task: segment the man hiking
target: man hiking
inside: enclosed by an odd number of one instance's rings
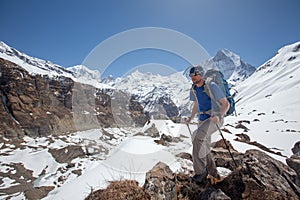
[[[223,118],[229,108],[229,103],[224,93],[216,83],[212,81],[207,83],[204,78],[204,71],[203,67],[199,66],[194,66],[189,70],[189,75],[192,80],[193,84],[190,93],[190,100],[193,101],[193,106],[190,117],[186,121],[187,125],[198,113],[198,128],[193,132],[192,137],[193,150],[192,152],[193,162],[193,166],[195,175],[191,179],[191,181],[197,184],[205,183],[208,177],[213,185],[217,183],[217,182],[221,181],[221,178],[217,171],[215,163],[211,155],[211,135],[218,130],[217,125],[222,126],[224,121]]]

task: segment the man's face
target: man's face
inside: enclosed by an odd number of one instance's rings
[[[191,78],[193,83],[196,84],[200,83],[201,79],[201,76],[198,74],[194,75],[190,75]]]

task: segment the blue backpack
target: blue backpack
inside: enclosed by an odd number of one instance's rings
[[[207,86],[205,90],[205,91],[210,98],[219,106],[220,106],[218,101],[215,100],[213,96],[209,87],[209,82],[212,81],[216,83],[226,95],[226,97],[230,105],[230,107],[225,116],[232,115],[234,112],[235,114],[235,102],[234,98],[237,92],[236,92],[232,95],[231,96],[229,84],[228,83],[224,77],[223,73],[221,71],[213,69],[210,69],[205,72],[204,76],[205,82],[208,84],[204,84]]]

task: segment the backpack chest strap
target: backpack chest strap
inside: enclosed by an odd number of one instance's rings
[[[209,110],[205,111],[198,111],[197,113],[198,115],[205,114],[212,115],[213,114],[212,110]]]

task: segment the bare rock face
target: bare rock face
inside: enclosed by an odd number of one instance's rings
[[[297,141],[292,149],[293,154],[296,156],[300,157],[300,141],[298,141],[298,143]]]
[[[286,159],[286,161],[289,167],[292,167],[290,168],[294,169],[297,174],[296,182],[298,185],[299,187],[300,185],[300,159],[299,157],[295,157],[291,156],[293,157]]]
[[[111,96],[105,92],[86,84],[75,83],[72,79],[61,76],[61,77],[50,78],[46,76],[37,75],[33,76],[21,67],[9,61],[0,58],[0,135],[10,139],[16,140],[21,139],[26,135],[33,137],[47,136],[53,134],[66,134],[72,132],[96,128],[112,126],[117,126],[116,117],[122,115],[122,122],[132,121],[130,125],[143,125],[147,119],[140,104],[132,99],[125,105],[130,110],[112,110],[111,100]],[[129,95],[121,92],[113,92],[113,95]]]
[[[2,117],[1,122],[2,129],[0,130],[1,134],[8,138],[14,139],[21,138],[25,135],[32,136],[32,137],[45,136],[57,131],[62,132],[75,130],[74,124],[72,122],[72,116],[70,111],[71,99],[71,89],[73,83],[71,79],[65,78],[59,81],[47,79],[46,77],[36,76],[32,76],[22,68],[11,62],[1,59],[0,60],[0,70],[1,74],[0,81],[0,90],[1,100],[0,113]],[[64,123],[64,127],[60,125]]]
[[[291,157],[286,159],[286,163],[293,169],[294,169],[297,174],[297,182],[299,187],[300,185],[300,141],[296,142],[294,146],[291,150],[292,150],[293,154]]]

